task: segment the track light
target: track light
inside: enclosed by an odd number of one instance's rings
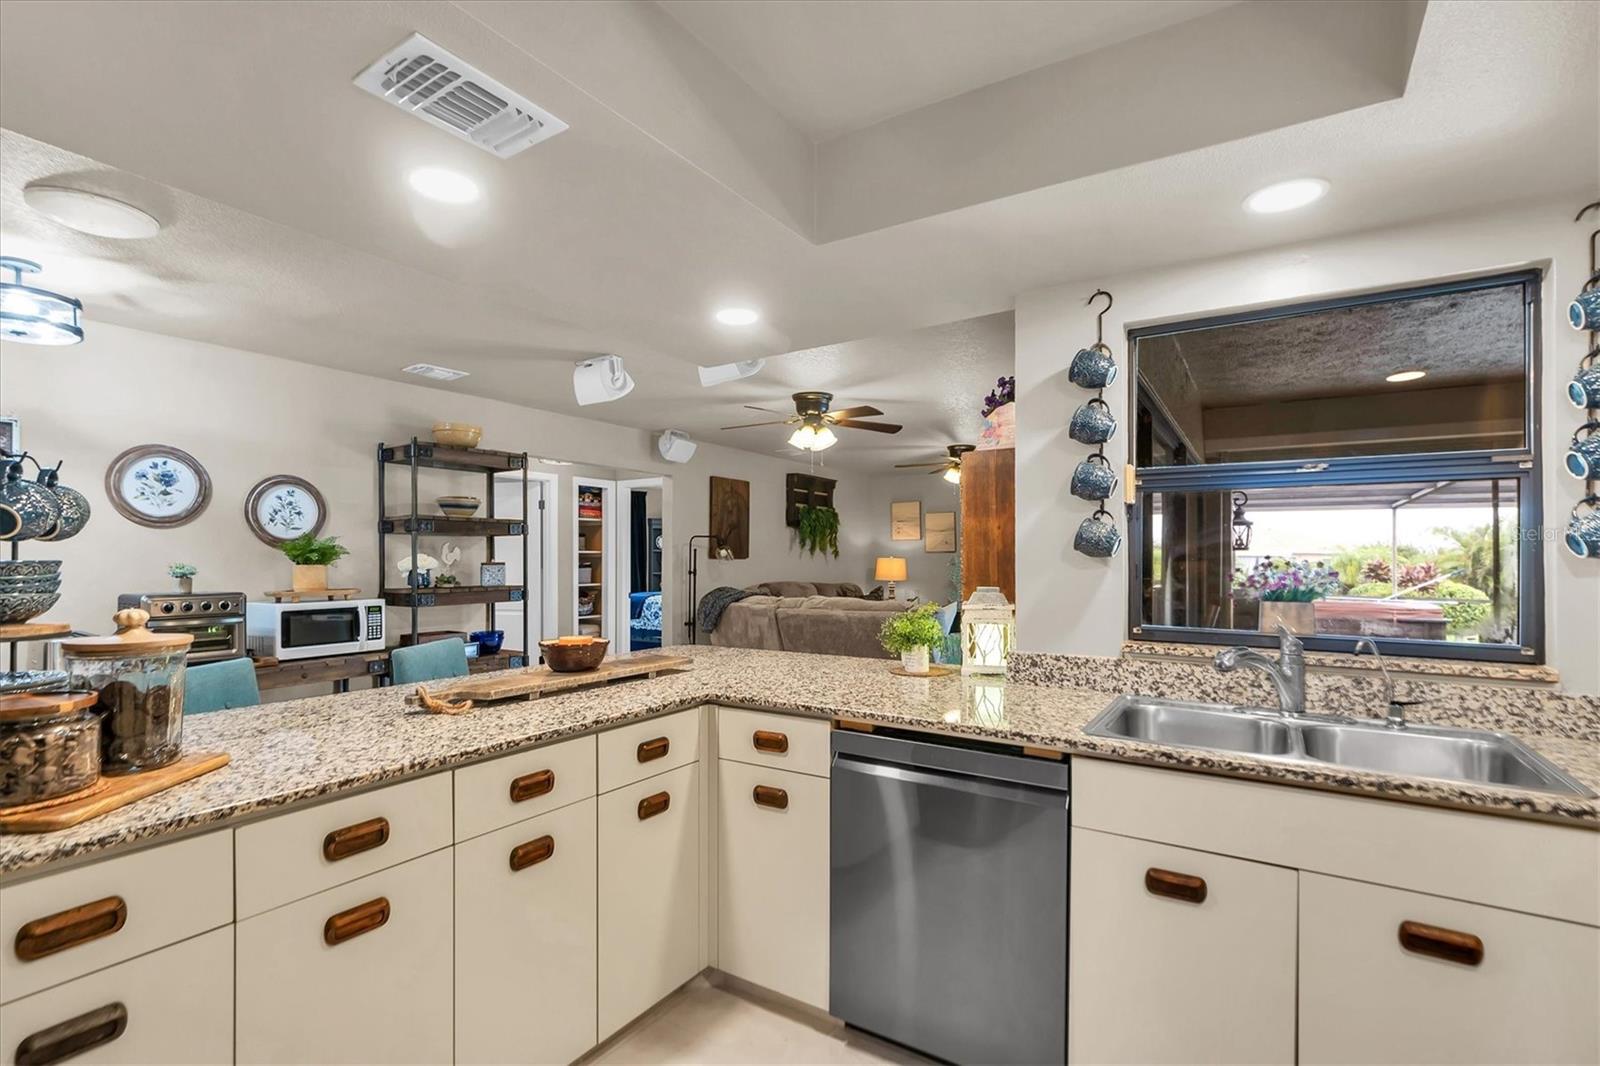
[[[625,371],[622,358],[614,355],[605,355],[581,362],[574,367],[573,386],[577,403],[583,406],[614,401],[628,394],[634,388],[634,381]]]

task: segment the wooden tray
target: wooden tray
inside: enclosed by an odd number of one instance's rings
[[[45,639],[55,636],[64,635],[72,631],[69,623],[17,623],[15,624],[0,624],[0,642],[6,642]]]
[[[961,667],[941,664],[930,664],[926,674],[914,674],[910,673],[900,666],[891,666],[889,673],[903,677],[922,678],[941,677],[959,673]]]
[[[227,753],[192,753],[167,766],[141,773],[103,778],[96,786],[84,792],[50,801],[10,808],[0,812],[0,835],[48,832],[68,828],[224,766],[231,760]]]
[[[362,590],[358,588],[329,588],[313,590],[279,590],[263,592],[263,596],[277,603],[298,603],[310,601],[333,600],[348,600],[359,595]]]
[[[536,698],[542,695],[571,690],[628,678],[653,677],[660,673],[689,670],[692,665],[692,658],[662,653],[654,653],[622,659],[605,660],[594,670],[562,674],[544,666],[507,671],[437,688],[429,686],[430,695],[451,700],[470,699],[476,702],[488,702],[524,697]],[[406,700],[413,704],[418,703],[414,694]]]

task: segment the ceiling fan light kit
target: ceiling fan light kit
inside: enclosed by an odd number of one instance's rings
[[[929,474],[941,474],[946,481],[959,486],[961,476],[960,472],[963,458],[966,454],[976,450],[974,445],[966,444],[952,444],[946,446],[947,456],[940,461],[896,464],[896,469],[928,469]]]
[[[863,420],[884,414],[879,409],[865,405],[831,411],[832,393],[817,391],[806,391],[792,394],[797,414],[786,419],[721,427],[726,430],[774,426],[796,426],[788,439],[789,444],[804,451],[815,452],[825,450],[837,442],[836,428],[856,429],[893,434],[904,429],[901,425]]]

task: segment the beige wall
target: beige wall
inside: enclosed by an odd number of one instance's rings
[[[937,476],[917,473],[875,477],[868,483],[870,499],[865,511],[870,540],[867,546],[862,575],[854,580],[869,589],[877,583],[873,576],[873,565],[877,556],[897,555],[907,559],[908,579],[898,587],[900,599],[906,599],[913,591],[925,601],[947,602],[952,597],[951,566],[958,554],[926,553],[924,540],[896,541],[891,539],[890,509],[892,502],[915,500],[921,503],[924,528],[928,511],[955,511],[959,515],[958,488]]]

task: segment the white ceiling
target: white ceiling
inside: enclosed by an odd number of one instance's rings
[[[810,140],[659,6],[459,0],[455,3],[5,2],[0,13],[0,245],[46,262],[48,282],[85,299],[88,323],[108,321],[388,378],[416,360],[457,366],[473,376],[444,388],[572,413],[571,362],[598,351],[623,354],[640,385],[622,401],[580,413],[646,429],[690,424],[710,440],[766,451],[770,440],[711,428],[740,421],[744,401],[783,408],[796,387],[830,388],[844,404],[873,402],[912,428],[884,441],[937,453],[960,426],[936,412],[971,409],[982,395],[928,373],[915,330],[973,319],[980,339],[1025,290],[1144,268],[1380,227],[1521,198],[1588,193],[1595,182],[1600,101],[1596,5],[1573,0],[1508,4],[1429,3],[1399,98],[1387,86],[1393,67],[1359,88],[1380,101],[1305,120],[1302,108],[1265,131],[1197,143],[1172,139],[1164,151],[1066,179],[820,244],[809,234]],[[364,95],[349,79],[412,31],[429,35],[572,124],[570,131],[502,162]],[[149,242],[116,242],[69,232],[20,206],[20,187],[43,176],[118,192],[162,218],[164,231]],[[1095,62],[1248,15],[1289,37],[1306,5],[1239,4],[1094,53]],[[1303,173],[1332,181],[1328,199],[1292,216],[1248,217],[1238,204],[1254,187]],[[464,210],[418,202],[403,182],[410,167],[427,164],[459,168],[481,183],[484,201]],[[834,355],[809,374],[777,362],[739,385],[701,391],[694,365],[817,349]],[[709,312],[729,302],[761,307],[764,323],[741,331],[716,326]],[[995,173],[1027,168],[1029,141],[984,153]],[[1309,108],[1350,96],[1332,71],[1307,68],[1331,95],[1301,94]],[[1190,76],[1163,88],[1177,98],[1231,83]],[[931,105],[838,139],[842,143],[939,111]],[[1369,11],[1385,33],[1384,8],[1354,3],[1329,8],[1348,22]],[[794,62],[824,74],[832,60],[796,41]],[[1049,4],[1016,14],[1042,30],[1060,17]],[[948,106],[977,107],[994,86],[969,91]],[[856,448],[854,435],[828,454],[835,464]],[[984,348],[990,370],[1010,353]]]
[[[1037,0],[877,0],[871,3],[825,3],[814,0],[656,0],[663,8],[813,141],[824,141],[928,104],[1215,11],[1239,0],[1078,0],[1066,3]]]

